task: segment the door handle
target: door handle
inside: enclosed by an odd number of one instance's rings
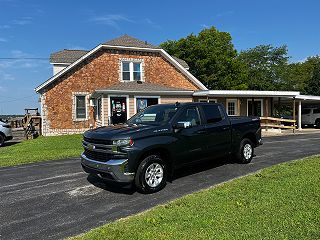
[[[226,127],[221,128],[224,130],[227,130],[231,128],[228,126]]]

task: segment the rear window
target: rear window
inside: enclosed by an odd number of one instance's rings
[[[207,123],[215,123],[220,121],[224,118],[223,117],[221,113],[220,109],[218,105],[202,105],[205,116],[207,120]]]

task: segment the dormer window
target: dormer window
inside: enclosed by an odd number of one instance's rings
[[[130,61],[122,61],[121,64],[121,80],[124,81],[141,81],[142,79],[142,62]]]

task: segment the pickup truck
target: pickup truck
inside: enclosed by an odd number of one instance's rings
[[[301,118],[302,116],[301,123],[303,125],[309,125],[316,126],[316,128],[320,128],[320,108],[304,108],[302,111],[302,113]]]
[[[259,118],[241,117],[228,117],[223,105],[214,103],[177,103],[175,104],[161,104],[151,106],[137,113],[124,124],[112,125],[89,130],[84,133],[83,145],[84,151],[81,156],[81,163],[85,172],[98,176],[104,179],[122,183],[133,183],[141,193],[150,193],[158,191],[166,185],[167,178],[173,175],[174,170],[188,164],[201,160],[213,159],[231,155],[241,163],[249,163],[254,155],[254,148],[262,144],[260,122]]]

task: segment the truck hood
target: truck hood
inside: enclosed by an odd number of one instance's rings
[[[141,134],[140,130],[141,131],[145,132],[144,133],[155,130],[159,128],[159,126],[145,125],[140,124],[138,125],[134,125],[121,124],[117,125],[114,125],[103,127],[98,128],[86,131],[84,134],[84,137],[93,139],[102,140],[109,140],[122,139],[128,137],[133,137],[138,134]]]

